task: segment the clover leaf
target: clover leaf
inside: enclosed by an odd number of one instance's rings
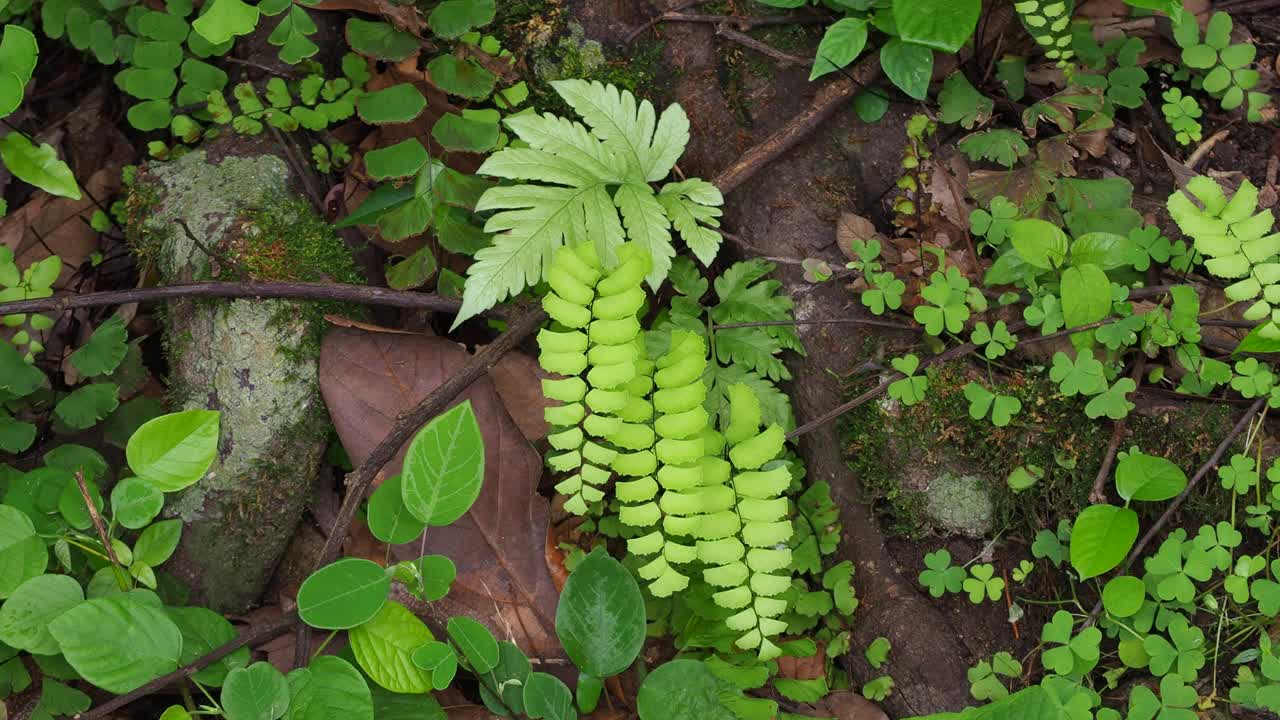
[[[1171,642],[1158,634],[1148,635],[1144,640],[1144,648],[1150,658],[1149,668],[1153,675],[1160,676],[1172,674],[1187,682],[1195,681],[1198,671],[1207,663],[1204,651],[1204,635],[1200,628],[1190,624],[1183,616],[1177,615],[1170,622],[1167,629]]]
[[[1259,556],[1244,555],[1237,559],[1233,570],[1224,580],[1224,589],[1236,603],[1241,604],[1248,602],[1250,598],[1249,578],[1266,568],[1267,562],[1265,557]]]
[[[999,599],[1005,588],[1005,581],[1001,578],[994,577],[994,567],[990,564],[977,564],[970,567],[970,576],[963,581],[962,588],[968,594],[970,602],[974,604],[980,604],[983,600],[984,595],[992,601]]]
[[[961,591],[966,577],[964,568],[951,565],[952,559],[948,550],[940,549],[934,552],[927,553],[924,558],[926,569],[920,574],[919,579],[920,584],[926,587],[931,595],[937,599],[946,593],[956,593]]]
[[[921,297],[930,304],[917,306],[913,314],[914,319],[924,325],[927,333],[937,336],[945,330],[954,333],[960,332],[971,314],[965,298],[971,284],[956,266],[948,266],[945,273],[936,270],[931,276],[930,284],[921,291]]]
[[[1220,521],[1215,526],[1205,525],[1201,526],[1196,537],[1192,540],[1193,554],[1202,554],[1201,559],[1206,561],[1218,570],[1225,570],[1231,565],[1232,550],[1241,544],[1243,537],[1230,522]]]
[[[1094,358],[1091,349],[1082,349],[1077,355],[1074,361],[1065,353],[1060,351],[1053,356],[1053,365],[1050,371],[1050,378],[1059,384],[1060,392],[1069,397],[1079,394],[1087,396],[1102,393],[1107,389],[1107,383],[1102,363]]]
[[[1246,398],[1258,397],[1269,393],[1275,382],[1275,377],[1268,367],[1262,364],[1255,358],[1251,357],[1236,363],[1234,369],[1236,374],[1231,381],[1231,387],[1239,392]]]
[[[1042,663],[1046,669],[1060,676],[1081,677],[1096,665],[1100,655],[1099,646],[1103,635],[1096,626],[1087,628],[1072,636],[1074,623],[1071,614],[1060,609],[1042,629],[1042,643],[1053,645],[1045,650],[1042,656]]]
[[[897,278],[892,271],[872,273],[869,282],[871,288],[863,292],[860,299],[863,305],[870,309],[873,314],[880,315],[884,313],[886,308],[897,309],[901,307],[902,297],[906,289],[905,283]]]
[[[1012,576],[1015,582],[1024,583],[1036,566],[1031,562],[1025,559],[1020,561],[1018,566],[1012,572]]]
[[[1047,529],[1040,529],[1033,540],[1031,550],[1034,557],[1038,559],[1048,559],[1058,568],[1068,556],[1068,546],[1071,530],[1071,521],[1063,518],[1059,523],[1056,533]]]
[[[995,654],[990,661],[982,660],[967,671],[971,694],[976,700],[995,701],[1008,696],[1009,692],[999,677],[1019,678],[1023,671],[1022,664],[1009,653],[1003,651]]]
[[[1017,337],[1009,332],[1006,323],[1002,320],[996,322],[994,327],[989,327],[986,322],[977,322],[969,340],[976,345],[985,346],[984,354],[989,359],[995,359],[1004,355],[1016,345]]]
[[[863,697],[876,702],[882,701],[891,694],[894,687],[894,682],[891,676],[881,676],[870,681],[864,684],[861,693]]]
[[[912,353],[899,358],[891,359],[891,366],[906,377],[891,383],[887,390],[888,395],[908,406],[916,404],[922,400],[929,386],[929,379],[925,376],[916,376],[915,373],[919,366],[919,358]]]
[[[1255,460],[1251,457],[1237,453],[1230,458],[1229,465],[1219,467],[1218,472],[1222,486],[1226,489],[1235,491],[1237,495],[1246,495],[1259,481],[1258,473],[1254,466]]]
[[[1136,406],[1125,397],[1136,390],[1136,383],[1132,378],[1124,377],[1117,380],[1109,389],[1093,398],[1085,407],[1085,412],[1088,417],[1095,419],[1104,415],[1114,420],[1118,420],[1123,418]]]
[[[998,247],[1007,239],[1010,227],[1019,214],[1018,208],[1007,198],[999,195],[991,199],[988,210],[978,208],[971,212],[969,219],[971,232],[976,235],[983,237],[989,246]]]
[[[1066,324],[1061,304],[1058,298],[1050,293],[1036,297],[1031,304],[1024,308],[1023,317],[1029,325],[1040,328],[1042,335],[1048,335],[1058,331]]]
[[[1161,600],[1188,603],[1195,599],[1196,592],[1194,581],[1205,582],[1212,576],[1213,568],[1207,557],[1188,554],[1185,560],[1183,554],[1184,541],[1181,535],[1172,534],[1161,545],[1157,552],[1144,560],[1144,566],[1155,584],[1156,594]]]
[[[1022,405],[1020,400],[1013,396],[995,394],[978,384],[971,382],[964,387],[964,395],[970,401],[969,416],[976,420],[980,420],[987,416],[989,410],[993,425],[1000,427],[1007,426],[1014,415],[1021,411]]]

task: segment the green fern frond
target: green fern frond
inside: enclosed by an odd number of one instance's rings
[[[732,492],[731,515],[713,513],[701,519],[698,558],[711,567],[703,571],[706,582],[721,589],[712,596],[717,605],[738,611],[725,621],[730,628],[743,634],[735,641],[740,648],[757,650],[760,660],[776,659],[782,652],[770,639],[784,631],[788,625],[779,618],[788,607],[781,595],[791,587],[792,551],[784,545],[793,532],[787,499],[782,496],[791,483],[791,475],[785,463],[775,462],[785,447],[785,433],[779,425],[771,425],[761,432],[761,406],[754,392],[744,384],[730,387],[730,419],[723,432],[734,473],[728,485]]]
[[[688,120],[680,106],[672,104],[658,118],[652,105],[619,88],[578,80],[553,82],[554,88],[585,121],[585,125],[549,114],[505,117],[504,122],[528,147],[507,147],[490,156],[476,172],[517,183],[488,189],[476,204],[476,212],[491,213],[484,230],[494,235],[492,245],[477,251],[464,288],[463,303],[454,326],[545,279],[552,254],[564,244],[593,243],[604,270],[618,264],[617,248],[628,239],[647,251],[651,259],[646,281],[655,290],[666,277],[675,254],[671,234],[672,226],[705,264],[710,262],[718,249],[721,237],[715,229],[722,199],[718,190],[704,181],[690,180],[669,184],[659,200],[650,184],[667,177],[688,141]]]

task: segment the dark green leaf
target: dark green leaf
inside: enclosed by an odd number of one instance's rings
[[[562,592],[556,616],[556,631],[567,654],[580,669],[598,678],[605,678],[622,672],[634,661],[643,645],[645,634],[644,599],[633,576],[601,548],[597,548],[574,569]]]

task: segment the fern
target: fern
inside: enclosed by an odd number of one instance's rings
[[[1257,211],[1258,189],[1246,180],[1228,201],[1219,183],[1207,177],[1197,176],[1188,183],[1185,192],[1176,192],[1167,200],[1170,214],[1183,232],[1194,239],[1194,249],[1206,258],[1205,267],[1211,274],[1228,279],[1239,279],[1225,289],[1226,297],[1235,302],[1255,300],[1242,315],[1247,320],[1264,321],[1258,331],[1261,336],[1273,339],[1280,338],[1280,264],[1275,257],[1280,250],[1280,233],[1272,233],[1274,220],[1270,210]],[[1198,207],[1186,193],[1190,193],[1203,207]]]
[[[1074,0],[1021,0],[1013,5],[1026,28],[1043,50],[1048,58],[1063,64],[1073,58],[1075,53],[1072,46],[1071,17],[1074,7]]]
[[[781,595],[791,587],[792,551],[784,545],[794,532],[787,499],[782,496],[792,481],[786,463],[775,461],[784,449],[785,433],[776,423],[761,431],[761,407],[755,393],[744,384],[730,387],[730,419],[723,432],[733,470],[729,510],[709,513],[700,519],[697,558],[711,567],[704,571],[704,581],[721,589],[712,596],[718,606],[738,611],[725,621],[730,628],[741,633],[735,644],[744,649],[757,650],[760,660],[776,659],[782,651],[769,639],[784,631],[788,624],[779,618],[788,607]]]
[[[544,396],[564,404],[545,409],[544,417],[555,430],[547,439],[557,452],[547,458],[553,471],[571,474],[556,485],[557,491],[569,497],[565,509],[577,515],[587,514],[589,506],[604,500],[603,486],[615,471],[627,475],[651,474],[654,462],[652,450],[653,432],[647,424],[652,412],[646,399],[652,365],[645,355],[637,314],[646,299],[640,284],[649,269],[648,253],[630,243],[616,248],[620,263],[610,274],[603,274],[593,243],[586,243],[558,250],[548,272],[549,292],[543,297],[543,307],[559,327],[539,332],[540,362],[545,369],[567,377],[542,381]]]
[[[551,114],[522,114],[504,118],[504,123],[528,147],[508,147],[489,157],[477,172],[519,183],[489,189],[478,199],[477,212],[494,211],[484,230],[495,234],[493,244],[477,252],[465,285],[462,306],[454,325],[546,279],[552,254],[563,244],[593,243],[604,268],[617,264],[617,250],[627,239],[647,251],[652,261],[646,279],[655,290],[666,276],[675,255],[670,232],[673,226],[704,264],[711,263],[721,240],[715,228],[723,197],[712,184],[696,179],[666,184],[656,196],[651,184],[666,178],[687,144],[689,123],[680,105],[671,105],[658,118],[651,104],[613,86],[579,80],[553,81],[554,90],[584,119],[586,126]]]

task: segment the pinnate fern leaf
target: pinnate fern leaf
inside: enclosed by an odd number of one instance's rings
[[[596,82],[568,80],[552,83],[558,94],[584,119],[586,125],[550,114],[524,114],[503,119],[505,124],[528,147],[507,147],[489,157],[477,172],[513,182],[490,189],[477,201],[476,212],[491,213],[484,230],[495,235],[491,245],[478,251],[470,268],[456,325],[547,278],[551,256],[561,245],[591,242],[605,270],[618,263],[616,249],[629,239],[648,252],[652,262],[646,280],[655,290],[666,277],[675,253],[670,232],[673,226],[702,262],[709,263],[719,248],[718,219],[722,196],[710,183],[694,179],[668,184],[659,197],[650,184],[666,178],[688,142],[689,121],[678,104],[670,106],[658,116],[649,101],[638,101],[630,92]]]

